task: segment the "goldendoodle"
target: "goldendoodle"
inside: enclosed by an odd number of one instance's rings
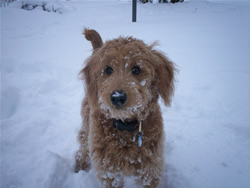
[[[164,143],[164,132],[161,111],[158,102],[159,96],[161,96],[166,105],[170,105],[174,89],[174,77],[176,69],[173,63],[162,53],[154,49],[155,43],[151,45],[147,45],[141,40],[136,39],[132,37],[122,37],[104,42],[97,31],[85,29],[84,34],[87,40],[91,41],[93,48],[93,53],[86,61],[85,67],[81,70],[80,75],[85,82],[86,90],[86,95],[83,101],[81,114],[83,119],[82,127],[78,136],[80,148],[76,155],[76,164],[75,171],[83,170],[88,171],[92,165],[97,172],[97,175],[101,182],[103,187],[123,187],[124,181],[124,176],[135,176],[138,185],[145,187],[157,187],[160,180],[164,165],[163,147]]]

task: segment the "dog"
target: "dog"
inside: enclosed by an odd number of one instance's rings
[[[82,170],[88,171],[92,166],[95,169],[103,187],[110,188],[124,187],[124,176],[134,176],[138,185],[150,188],[157,187],[164,169],[164,158],[163,154],[164,144],[164,137],[163,122],[160,107],[158,103],[159,95],[163,100],[165,105],[169,106],[174,92],[175,73],[176,71],[175,64],[168,59],[163,53],[153,49],[158,44],[147,45],[141,40],[131,37],[121,37],[103,42],[101,36],[95,30],[85,29],[84,32],[85,38],[91,42],[93,47],[92,55],[85,61],[86,65],[80,72],[80,77],[85,81],[86,95],[82,103],[81,115],[83,120],[81,129],[78,136],[80,147],[75,156],[76,161],[75,172]]]

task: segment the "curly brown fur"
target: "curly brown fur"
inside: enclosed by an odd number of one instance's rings
[[[100,48],[103,44],[103,42],[101,36],[94,30],[89,30],[85,28],[83,34],[84,34],[86,39],[92,43],[93,49],[95,49]]]
[[[143,41],[130,37],[122,37],[107,41],[103,44],[100,36],[96,31],[85,29],[85,37],[92,42],[93,49],[93,53],[86,61],[85,67],[81,70],[80,74],[86,85],[86,95],[83,101],[81,114],[83,119],[83,124],[78,137],[80,148],[76,155],[76,172],[82,169],[88,171],[91,165],[95,168],[102,183],[103,187],[123,187],[123,176],[135,176],[138,184],[147,187],[157,187],[163,170],[164,162],[163,152],[164,136],[162,117],[158,101],[159,96],[161,96],[166,105],[170,105],[172,96],[174,91],[174,80],[175,68],[173,63],[162,53],[154,49],[154,45],[146,45]],[[138,128],[133,131],[129,131],[116,129],[113,125],[112,119],[128,122],[134,120],[142,123],[143,140],[141,148],[137,145],[138,135]],[[111,100],[111,96],[114,91],[122,91],[127,94],[122,105],[117,105]],[[107,67],[111,67],[113,71],[107,70]],[[139,70],[139,75],[133,70]]]

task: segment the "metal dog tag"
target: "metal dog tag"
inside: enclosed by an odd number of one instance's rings
[[[139,126],[138,139],[138,147],[141,147],[142,145],[143,136],[142,135],[142,122],[141,120]]]
[[[138,134],[138,147],[141,147],[142,146],[142,142],[143,138],[141,134]]]

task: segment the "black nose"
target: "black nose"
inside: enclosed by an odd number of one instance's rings
[[[111,92],[110,99],[113,105],[117,106],[118,107],[122,106],[126,101],[127,99],[127,94],[123,91],[114,91],[112,94]]]

